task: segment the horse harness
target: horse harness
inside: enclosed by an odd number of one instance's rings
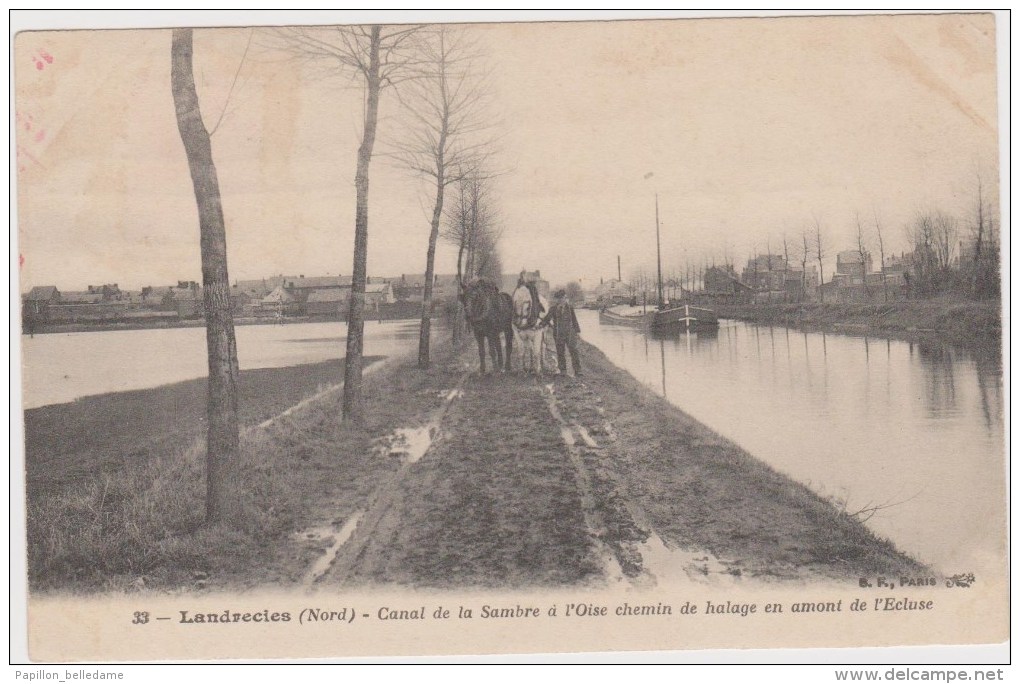
[[[517,325],[518,329],[525,330],[534,329],[537,325],[540,318],[545,309],[540,300],[537,288],[533,283],[527,283],[523,286],[528,290],[531,300],[526,318],[523,318],[522,325]],[[515,324],[521,319],[515,311]]]

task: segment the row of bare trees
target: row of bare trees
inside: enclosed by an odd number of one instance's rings
[[[403,91],[398,91],[408,123],[403,137],[396,142],[393,157],[404,169],[426,180],[434,192],[428,241],[418,357],[419,368],[426,369],[430,364],[431,328],[435,275],[435,251],[445,215],[446,221],[446,238],[458,246],[458,275],[461,275],[461,258],[467,253],[469,275],[489,272],[484,268],[476,268],[476,256],[488,260],[495,258],[498,236],[494,227],[489,182],[493,177],[492,157],[494,144],[489,125],[486,83],[478,68],[480,57],[478,46],[462,32],[445,26],[421,29],[424,39],[417,42],[421,62],[416,76]],[[446,193],[449,186],[457,186],[456,197],[452,207],[447,207]]]
[[[923,298],[949,294],[977,299],[997,298],[1000,294],[1000,275],[999,220],[979,175],[972,213],[962,219],[938,209],[918,210],[903,230],[911,251],[906,263],[908,295],[912,297]],[[876,271],[884,274],[878,279],[882,291],[880,297],[866,277],[863,284],[866,298],[887,301],[892,297],[883,269],[887,264],[887,232],[877,211],[873,210],[870,217],[864,219],[858,211],[853,218],[853,247],[844,251],[854,251],[862,266],[877,256],[875,263]],[[824,261],[832,255],[832,246],[823,236],[823,223],[815,216],[810,227],[803,229],[798,237],[791,241],[784,232],[781,238],[782,254],[787,265],[798,264],[802,279],[801,292],[807,291],[807,268],[809,263],[817,265],[820,282],[825,282]],[[721,263],[731,268],[735,266],[727,253]],[[765,254],[773,254],[771,239],[766,239]]]
[[[426,180],[434,192],[428,235],[418,361],[422,369],[430,364],[431,312],[434,293],[436,245],[445,219],[445,237],[458,245],[458,275],[466,258],[466,276],[497,276],[501,272],[497,249],[499,235],[490,181],[493,140],[487,129],[484,80],[476,71],[477,47],[453,28],[438,26],[374,26],[285,28],[273,30],[269,41],[274,48],[324,70],[324,74],[353,80],[364,92],[363,124],[356,162],[355,184],[356,196],[352,282],[348,319],[342,410],[344,420],[360,425],[364,420],[362,389],[365,299],[369,229],[370,168],[375,152],[381,96],[394,90],[401,108],[402,133],[387,156],[408,171]],[[209,132],[203,120],[193,74],[192,29],[176,29],[171,42],[171,86],[179,131],[190,168],[199,219],[209,369],[207,455],[207,522],[224,521],[234,494],[229,487],[229,467],[240,456],[237,390],[238,364],[231,309],[224,218]],[[448,208],[446,198],[448,188],[455,186],[455,201]]]

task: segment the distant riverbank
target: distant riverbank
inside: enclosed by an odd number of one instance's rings
[[[770,325],[777,325],[821,330],[856,335],[874,335],[908,339],[920,336],[933,336],[961,346],[996,347],[1001,343],[1001,306],[1000,302],[944,300],[913,300],[880,304],[840,304],[818,303],[783,304],[720,305],[715,308],[720,317]]]
[[[37,324],[34,330],[23,329],[23,334],[29,335],[44,334],[61,334],[83,332],[92,332],[205,327],[205,321],[201,318],[172,320],[161,319],[149,321],[123,321],[99,323]],[[233,321],[236,326],[259,325],[284,325],[310,323],[337,322],[346,323],[346,317],[328,316],[288,316],[280,318],[258,317],[236,317]],[[383,312],[382,316],[375,312],[366,312],[366,322],[396,320],[420,320],[420,314],[408,315],[404,313]]]

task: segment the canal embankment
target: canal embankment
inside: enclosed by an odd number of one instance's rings
[[[639,588],[663,583],[837,580],[876,573],[915,573],[923,566],[871,532],[859,519],[755,458],[655,394],[589,344],[582,343],[584,376],[468,375],[427,454],[385,485],[366,510],[373,524],[357,530],[320,582],[350,586],[392,583],[400,586],[521,588],[600,585],[623,582]]]
[[[1001,343],[1001,303],[992,301],[964,301],[953,299],[931,299],[869,304],[799,303],[764,303],[740,305],[720,305],[715,308],[720,317],[764,324],[857,335],[887,336],[896,339],[915,339],[919,337],[933,337],[952,344],[968,347],[998,348]]]
[[[280,368],[241,370],[238,385],[243,457],[234,472],[240,487],[252,494],[233,513],[234,524],[219,530],[204,529],[204,442],[207,384],[204,377],[142,390],[107,393],[25,410],[25,441],[29,576],[32,589],[88,590],[146,585],[173,586],[200,578],[212,567],[226,568],[249,559],[261,540],[287,528],[292,499],[300,498],[282,460],[269,453],[271,444],[256,427],[307,399],[339,386],[343,376],[342,359]],[[368,357],[366,365],[379,364],[382,357]]]
[[[339,421],[340,392],[326,393],[266,425],[257,425],[318,388],[323,373],[338,379],[340,364],[286,368],[248,376],[242,456],[234,474],[242,495],[225,525],[203,525],[202,387],[173,386],[27,411],[29,475],[29,571],[32,590],[79,591],[187,591],[315,584],[486,587],[596,586],[615,580],[643,586],[666,580],[665,573],[688,578],[723,576],[732,581],[799,580],[917,571],[922,566],[870,531],[858,518],[771,468],[656,395],[585,343],[583,379],[515,373],[478,376],[476,350],[437,343],[432,369],[421,372],[409,358],[394,358],[365,384],[366,424],[357,427]],[[302,376],[304,387],[255,410],[253,402]],[[179,427],[167,433],[152,428],[170,422]]]

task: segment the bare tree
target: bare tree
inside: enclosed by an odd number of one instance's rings
[[[276,33],[282,48],[300,59],[325,66],[332,73],[351,76],[364,86],[365,99],[362,138],[358,151],[355,180],[356,192],[356,209],[352,285],[349,309],[342,409],[344,418],[358,424],[363,422],[362,381],[365,292],[367,264],[369,170],[376,138],[381,90],[417,76],[418,63],[413,39],[420,30],[418,26],[370,26],[292,27],[278,29]]]
[[[955,217],[939,210],[934,216],[935,238],[934,242],[939,268],[943,275],[948,275],[952,268],[954,259],[957,254],[956,247],[958,243],[959,223]]]
[[[639,301],[643,301],[646,295],[648,280],[644,266],[638,266],[631,270],[628,280],[632,295],[632,298],[636,297]],[[680,286],[683,287],[682,276],[682,270],[680,276]]]
[[[486,252],[495,248],[501,235],[497,222],[490,187],[492,175],[483,174],[464,176],[457,184],[457,195],[453,205],[446,211],[446,220],[442,235],[445,239],[458,246],[458,279],[462,285],[483,275],[483,267],[491,262],[491,258],[485,256]]]
[[[985,191],[982,177],[979,171],[977,175],[977,193],[974,216],[971,231],[973,242],[973,254],[968,266],[970,270],[968,287],[972,296],[980,298],[999,295],[999,264],[998,243],[995,233],[995,221],[994,203],[990,202],[986,205]]]
[[[806,267],[809,257],[808,233],[805,229],[802,233],[801,269],[801,287],[802,297],[806,297],[807,291],[807,282]]]
[[[440,231],[446,188],[470,176],[478,177],[492,149],[492,141],[484,136],[485,126],[483,116],[484,93],[483,82],[475,72],[476,49],[459,30],[443,26],[420,31],[418,43],[421,63],[418,76],[400,96],[409,120],[405,139],[397,143],[395,157],[406,169],[427,179],[434,187],[434,197],[426,259],[426,270],[419,343],[418,366],[423,369],[428,367],[430,358],[430,338],[435,252]]]
[[[218,179],[212,155],[210,136],[203,121],[193,75],[192,29],[173,29],[171,49],[171,86],[178,128],[187,157],[198,208],[208,363],[207,432],[207,475],[206,516],[207,522],[216,523],[225,518],[231,497],[228,468],[239,456],[237,377],[239,373],[228,276],[225,229]]]
[[[982,244],[985,226],[983,188],[982,179],[980,173],[977,174],[977,205],[975,233],[975,246],[973,260],[972,292],[975,296],[978,294]]]
[[[814,239],[815,255],[817,259],[819,270],[819,300],[824,303],[824,288],[823,290],[824,281],[823,258],[825,257],[823,246],[820,222],[816,216],[814,219],[815,232]]]
[[[784,292],[783,296],[785,301],[787,301],[786,276],[790,269],[789,250],[787,238],[785,232],[782,235],[782,239],[784,254],[784,286],[783,288]]]
[[[491,224],[483,230],[479,231],[474,242],[474,266],[477,277],[489,280],[499,286],[502,276],[502,261],[499,251],[499,241],[502,235],[502,231],[498,226]]]
[[[912,289],[921,296],[932,296],[949,288],[952,284],[952,264],[955,253],[954,247],[957,237],[957,222],[955,218],[941,211],[920,211],[908,229],[908,235],[914,247],[912,268],[913,272]]]
[[[884,242],[881,224],[876,210],[873,210],[873,217],[880,253],[880,266],[879,271],[881,276],[883,291],[883,301],[888,302],[888,289],[885,268],[885,261]]]
[[[502,264],[498,251],[498,243],[502,236],[502,229],[499,225],[490,187],[494,176],[479,168],[479,174],[463,176],[456,184],[456,192],[453,202],[446,206],[444,226],[440,235],[446,240],[458,246],[457,275],[458,288],[462,291],[466,284],[479,277],[487,278],[499,286]],[[453,335],[455,347],[460,345],[463,331],[462,301],[458,297],[456,314],[453,320]]]
[[[865,231],[860,219],[859,212],[855,212],[857,254],[861,265],[862,277],[862,283],[864,290],[864,295],[865,301],[869,301],[869,290],[867,282],[868,269],[867,265],[870,255],[866,245]]]

